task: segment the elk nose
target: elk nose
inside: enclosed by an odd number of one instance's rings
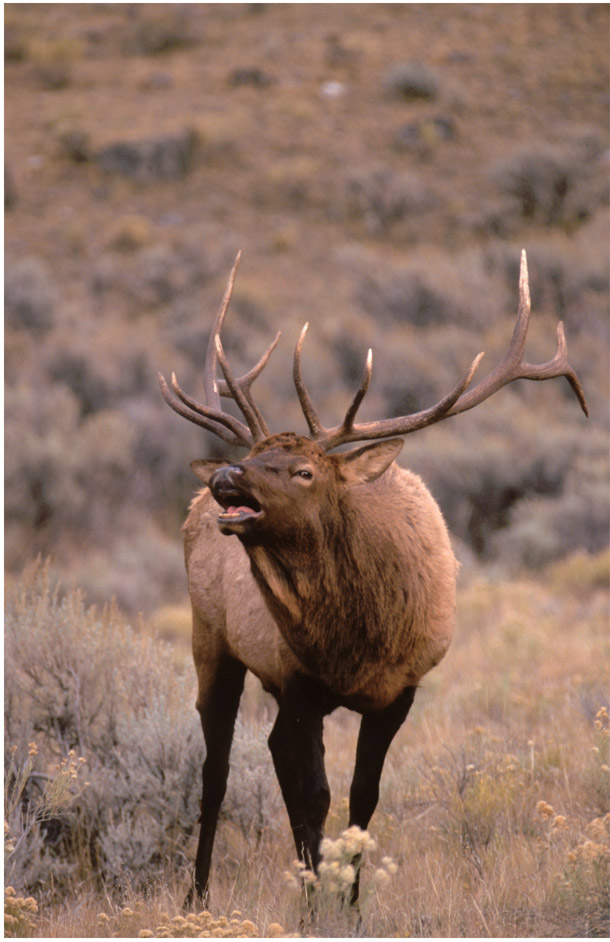
[[[235,485],[235,479],[244,474],[244,468],[240,465],[226,465],[219,468],[210,476],[209,485],[213,493],[220,492],[223,490],[232,490]]]

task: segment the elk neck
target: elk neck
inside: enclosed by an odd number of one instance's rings
[[[366,678],[374,673],[380,663],[393,664],[400,657],[409,603],[408,581],[399,545],[379,522],[378,515],[380,493],[388,486],[382,479],[344,492],[319,509],[315,521],[311,521],[296,535],[245,547],[250,559],[252,571],[269,609],[286,641],[307,670],[337,692],[345,694],[366,683]]]

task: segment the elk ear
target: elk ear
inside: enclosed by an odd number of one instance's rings
[[[228,464],[228,461],[220,459],[199,459],[191,462],[190,467],[199,480],[208,485],[212,475],[218,468]]]
[[[404,444],[403,438],[396,438],[360,447],[345,454],[339,455],[341,472],[345,481],[352,484],[357,484],[370,482],[381,476],[397,456]]]

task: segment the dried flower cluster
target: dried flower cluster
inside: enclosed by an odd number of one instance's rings
[[[536,806],[536,816],[543,822],[548,825],[547,836],[550,840],[556,838],[559,832],[568,830],[569,826],[569,820],[565,815],[557,814],[552,806],[543,800],[540,800]]]
[[[31,897],[24,898],[16,895],[14,887],[9,886],[5,888],[4,911],[4,928],[5,938],[29,936],[36,930],[36,924],[35,917],[38,912],[37,902]]]
[[[316,875],[300,861],[294,861],[292,871],[286,871],[284,876],[287,883],[293,890],[301,887],[314,889],[318,892],[333,897],[344,898],[355,882],[363,853],[376,851],[377,844],[367,831],[361,829],[357,826],[352,826],[342,832],[338,839],[324,838],[320,846],[322,858]],[[391,858],[385,856],[373,876],[375,884],[380,885],[387,883],[398,870],[397,866]]]
[[[116,917],[112,918],[102,911],[97,917],[97,926],[99,934],[110,937],[165,938],[280,938],[291,937],[279,923],[271,923],[263,934],[251,920],[243,919],[240,910],[235,910],[228,916],[214,916],[207,910],[185,916],[178,915],[171,917],[166,913],[161,914],[162,922],[153,930],[145,928],[138,931],[136,936],[134,921],[143,917],[141,911],[137,912],[129,907],[124,907]],[[136,905],[136,909],[141,910],[141,906]]]

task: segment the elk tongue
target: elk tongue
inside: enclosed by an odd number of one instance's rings
[[[252,508],[244,505],[236,507],[237,506],[229,506],[224,512],[225,515],[241,515],[254,514],[255,512]]]

